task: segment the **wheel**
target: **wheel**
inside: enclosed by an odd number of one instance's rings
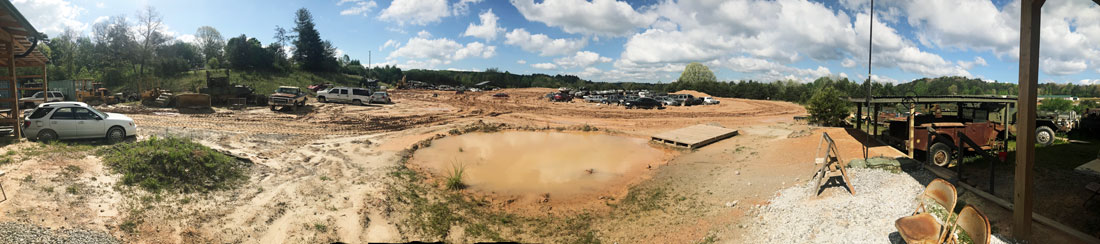
[[[121,142],[126,139],[124,138],[126,137],[125,132],[122,128],[116,126],[109,129],[106,135],[106,139],[109,144],[113,144],[116,143]]]
[[[318,97],[318,102],[322,103],[326,103],[327,101],[325,97]]]
[[[934,165],[945,167],[949,166],[953,161],[953,153],[951,149],[948,145],[941,142],[936,142],[938,143],[933,144],[930,150],[932,155],[930,159]]]
[[[1055,136],[1054,131],[1050,127],[1046,126],[1041,126],[1036,129],[1036,145],[1048,146],[1053,144]]]
[[[37,140],[45,143],[53,141],[58,139],[58,137],[57,133],[51,130],[47,129],[48,130],[43,130],[38,133],[36,137],[37,137]]]
[[[362,106],[363,104],[361,100],[357,99],[356,99],[352,101],[353,104],[357,106]]]
[[[270,110],[272,111],[276,111],[276,106],[270,106]]]

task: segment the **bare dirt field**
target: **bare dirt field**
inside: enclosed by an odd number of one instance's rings
[[[654,243],[684,243],[744,240],[746,225],[751,223],[750,207],[766,204],[779,190],[805,183],[812,176],[814,151],[823,132],[838,140],[842,158],[862,157],[862,145],[846,129],[810,127],[793,119],[806,113],[802,106],[786,102],[720,98],[720,105],[673,107],[661,110],[636,110],[579,101],[560,103],[545,101],[543,95],[554,90],[532,88],[458,94],[436,91],[392,91],[393,104],[360,106],[311,102],[299,110],[274,112],[260,106],[235,111],[218,108],[212,113],[180,113],[176,110],[120,105],[100,109],[129,115],[139,124],[138,140],[153,136],[186,137],[250,162],[248,182],[233,189],[206,193],[155,193],[117,184],[119,176],[108,171],[95,152],[102,147],[93,141],[46,145],[27,141],[0,147],[0,151],[14,161],[0,166],[8,174],[0,178],[9,199],[0,203],[0,222],[15,222],[53,229],[77,229],[104,233],[129,243],[314,243],[339,241],[348,243],[420,241],[476,242],[480,241]],[[460,134],[510,131],[614,136],[628,140],[648,140],[650,135],[695,124],[711,124],[739,130],[741,134],[696,150],[684,150],[653,143],[642,143],[660,153],[657,160],[618,165],[624,169],[580,165],[561,175],[592,174],[615,173],[597,194],[526,194],[489,190],[475,185],[459,190],[447,190],[443,183],[448,174],[413,165],[418,159],[410,148],[431,148],[431,140]],[[897,151],[888,147],[871,147],[870,155],[899,156]],[[499,92],[509,93],[508,99],[491,96]],[[513,150],[541,150],[532,145]],[[576,151],[585,147],[564,148]]]

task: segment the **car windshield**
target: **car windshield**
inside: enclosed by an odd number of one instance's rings
[[[43,93],[41,92],[37,92],[31,96],[34,98],[41,98],[43,97]]]
[[[298,93],[298,89],[294,88],[278,88],[276,91],[276,93],[283,93],[292,94],[296,94]]]

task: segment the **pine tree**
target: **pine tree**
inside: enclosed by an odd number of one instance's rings
[[[302,8],[297,11],[295,21],[296,26],[293,30],[297,35],[293,43],[295,47],[293,58],[303,70],[316,72],[321,71],[333,71],[329,64],[335,64],[335,57],[332,56],[330,51],[326,49],[326,45],[321,39],[318,32],[315,27],[311,13],[306,8]]]

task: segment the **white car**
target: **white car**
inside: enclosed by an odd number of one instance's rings
[[[392,102],[389,95],[385,92],[380,91],[373,93],[370,97],[370,102],[373,103],[378,103],[389,104]]]
[[[703,99],[703,103],[706,104],[710,105],[719,104],[720,102],[720,101],[714,98],[710,97],[704,97]]]
[[[63,139],[105,138],[110,143],[124,141],[127,137],[136,135],[137,129],[136,125],[132,119],[122,114],[101,112],[81,102],[50,102],[38,106],[26,117],[22,126],[24,137],[30,139],[44,142]]]
[[[323,103],[330,102],[351,103],[357,105],[361,105],[365,103],[369,103],[373,97],[368,89],[360,88],[338,87],[317,92],[317,100]]]
[[[33,108],[45,102],[59,102],[64,101],[64,94],[59,91],[49,91],[45,92],[39,91],[28,97],[20,98],[18,103],[24,108]],[[45,95],[45,100],[42,99]]]

